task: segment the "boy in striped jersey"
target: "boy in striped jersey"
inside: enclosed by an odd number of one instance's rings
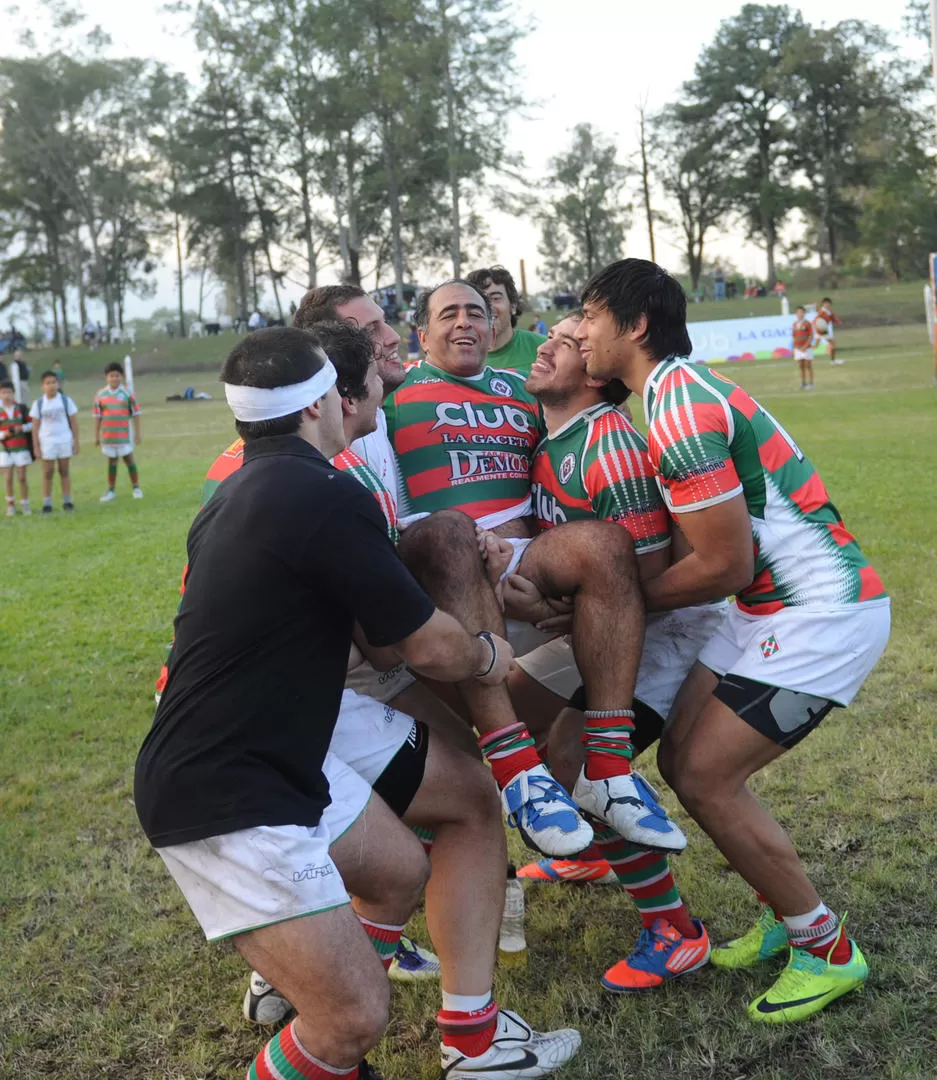
[[[501,789],[505,813],[529,845],[547,855],[564,858],[584,850],[593,834],[577,810],[586,810],[635,843],[671,851],[681,851],[687,842],[639,776],[631,774],[632,697],[644,634],[643,608],[636,575],[633,542],[627,531],[593,520],[576,522],[558,533],[535,536],[530,497],[530,461],[543,428],[538,405],[516,372],[491,369],[486,362],[494,322],[487,299],[467,281],[451,280],[421,295],[415,314],[426,362],[412,370],[385,406],[390,436],[398,456],[407,507],[400,555],[436,603],[474,631],[490,626],[503,634],[504,621],[500,602],[475,546],[475,527],[492,530],[512,547],[511,569],[532,582],[543,597],[574,596],[573,646],[586,683],[588,699],[584,735],[586,762],[576,781],[572,799],[544,767],[526,725],[519,722],[506,688],[459,684],[463,705]],[[515,652],[524,652],[512,635]]]
[[[816,335],[813,323],[806,319],[806,314],[804,306],[798,306],[796,310],[796,318],[792,328],[792,342],[794,359],[799,363],[801,379],[800,390],[812,389],[814,385],[813,368],[813,351]]]
[[[576,330],[590,375],[621,379],[630,390],[643,395],[650,455],[665,502],[692,546],[692,552],[643,586],[649,611],[668,610],[734,593],[736,600],[722,626],[711,636],[678,694],[673,724],[660,744],[659,766],[684,805],[766,904],[758,925],[743,937],[713,952],[713,963],[727,967],[751,966],[790,949],[790,961],[775,984],[751,1003],[748,1016],[759,1022],[778,1023],[803,1019],[866,981],[869,968],[857,945],[844,934],[843,924],[821,901],[785,833],[747,788],[747,779],[805,737],[832,709],[849,705],[886,646],[890,625],[890,603],[881,581],[840,518],[813,466],[783,427],[745,391],[711,369],[680,360],[692,351],[685,324],[686,298],[678,282],[654,263],[631,258],[612,264],[589,281],[583,295],[584,320]]]
[[[5,378],[0,384],[0,470],[4,475],[7,517],[15,516],[14,472],[18,478],[22,513],[27,516],[31,513],[28,490],[27,468],[33,462],[30,450],[32,423],[26,406],[16,402],[13,382]]]
[[[108,458],[107,489],[100,502],[110,502],[116,498],[117,461],[121,458],[127,466],[134,499],[144,497],[139,482],[138,470],[133,454],[134,445],[142,441],[139,416],[141,411],[133,395],[123,384],[124,371],[121,365],[115,361],[105,367],[106,385],[95,394],[93,405],[93,414],[95,421],[95,445],[101,447],[102,453]],[[131,421],[133,425],[133,436],[131,436]]]

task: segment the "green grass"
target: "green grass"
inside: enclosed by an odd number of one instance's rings
[[[166,405],[163,397],[181,384],[179,375],[141,375],[136,388],[145,411],[140,461],[144,501],[133,502],[122,474],[117,503],[101,506],[106,462],[91,445],[90,398],[100,379],[78,375],[67,386],[79,404],[84,449],[74,463],[76,514],[0,521],[3,566],[0,614],[0,949],[0,1079],[53,1077],[68,1080],[239,1080],[265,1037],[239,1017],[245,966],[228,946],[208,946],[135,820],[131,788],[134,755],[151,719],[153,681],[169,639],[184,542],[206,468],[234,434],[223,402]],[[634,910],[615,888],[529,887],[529,967],[498,974],[497,997],[539,1025],[573,1024],[584,1032],[584,1049],[564,1075],[569,1080],[661,1080],[921,1080],[935,1076],[934,972],[937,966],[933,887],[937,874],[937,651],[934,478],[937,473],[937,400],[929,348],[920,327],[843,332],[843,368],[817,363],[817,391],[800,395],[792,362],[725,367],[782,420],[817,464],[842,512],[885,580],[895,600],[893,642],[852,709],[835,715],[804,743],[757,778],[755,788],[790,830],[822,895],[849,920],[873,967],[869,987],[801,1026],[764,1031],[748,1023],[743,1008],[771,974],[702,971],[648,998],[609,998],[598,986],[603,969],[630,949],[639,927]],[[685,895],[719,941],[745,928],[756,912],[748,891],[701,833],[681,815],[692,844],[675,868]],[[374,1057],[390,1080],[436,1077],[433,988],[397,988],[389,1033]],[[40,476],[30,472],[35,503]]]

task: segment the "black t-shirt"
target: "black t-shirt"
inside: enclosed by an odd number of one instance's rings
[[[194,521],[187,542],[189,566],[186,589],[175,625],[175,642],[168,666],[168,679],[151,729],[136,759],[135,800],[141,825],[155,847],[182,843],[260,825],[316,825],[330,800],[322,766],[338,715],[354,621],[359,621],[371,645],[394,644],[419,629],[432,615],[434,606],[400,561],[375,500],[358,481],[338,470],[301,438],[287,435],[246,444],[243,467],[224,481]]]

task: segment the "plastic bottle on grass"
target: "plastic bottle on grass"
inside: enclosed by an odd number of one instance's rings
[[[524,931],[524,892],[522,883],[516,878],[516,868],[512,865],[508,865],[504,908],[498,946],[498,959],[501,966],[514,967],[526,966],[527,961],[527,949]]]

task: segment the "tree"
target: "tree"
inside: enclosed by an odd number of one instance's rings
[[[539,216],[543,238],[539,249],[556,279],[551,284],[559,286],[561,277],[564,285],[579,288],[597,269],[622,256],[625,234],[630,223],[629,215],[630,207],[622,202],[622,194],[630,171],[617,160],[617,147],[588,124],[579,124],[574,128],[569,149],[549,160],[547,180],[544,185],[545,207]]]
[[[696,66],[694,78],[683,87],[692,119],[709,122],[728,174],[735,178],[735,203],[741,210],[750,235],[760,239],[766,248],[769,285],[776,282],[775,254],[782,222],[798,200],[793,187],[790,160],[792,119],[785,106],[781,66],[792,38],[804,27],[800,14],[785,6],[746,4],[738,15],[722,21],[712,44],[703,49]]]
[[[868,118],[879,111],[891,111],[903,90],[886,60],[891,47],[883,31],[857,20],[846,20],[829,29],[802,28],[788,42],[782,68],[788,107],[797,120],[792,132],[791,162],[806,182],[800,205],[816,225],[820,263],[820,283],[834,286],[845,246],[857,242],[861,207],[856,193],[868,185],[879,163],[862,135]]]
[[[651,261],[656,261],[655,241],[653,224],[655,215],[651,207],[650,182],[650,170],[648,156],[648,141],[646,107],[646,101],[642,101],[638,106],[639,122],[639,142],[641,162],[641,183],[649,241]]]
[[[704,258],[704,248],[707,235],[731,213],[735,194],[733,179],[726,166],[720,136],[707,121],[696,118],[693,111],[673,105],[655,118],[651,145],[656,174],[666,194],[677,207],[677,218],[662,215],[664,221],[679,232],[693,291],[698,289]]]

